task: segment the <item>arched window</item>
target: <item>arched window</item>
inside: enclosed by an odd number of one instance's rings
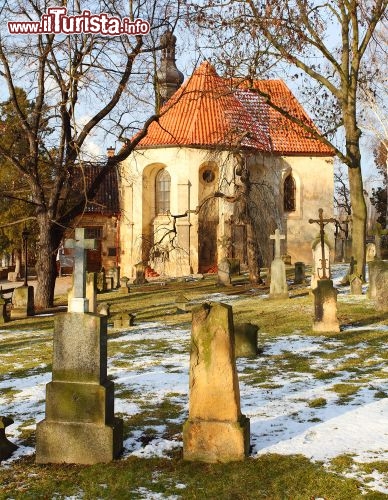
[[[169,174],[164,168],[157,173],[155,181],[155,187],[156,209],[156,215],[161,214],[167,213],[170,209],[170,191],[171,179]]]
[[[284,180],[283,200],[284,210],[286,212],[291,212],[296,210],[296,185],[293,177],[290,173]]]

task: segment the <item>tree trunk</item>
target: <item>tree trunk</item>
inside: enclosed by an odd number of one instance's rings
[[[349,181],[352,209],[352,255],[356,261],[355,270],[355,274],[360,275],[364,281],[365,279],[366,249],[366,227],[367,213],[365,199],[363,193],[363,188],[361,166],[349,168]]]
[[[37,287],[35,295],[35,305],[36,309],[45,309],[54,305],[54,292],[57,273],[56,266],[56,255],[63,233],[60,227],[51,223],[47,214],[42,214],[37,216],[39,227],[38,256],[36,265],[37,279]]]

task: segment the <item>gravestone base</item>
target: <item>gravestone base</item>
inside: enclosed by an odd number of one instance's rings
[[[25,318],[29,316],[33,316],[35,312],[34,307],[34,286],[22,286],[15,289],[12,296],[12,302],[11,319],[18,319]]]
[[[250,323],[242,323],[234,325],[235,345],[235,357],[257,357],[258,326]]]
[[[46,385],[46,406],[45,419],[37,424],[36,439],[36,463],[65,463],[91,464],[110,461],[120,454],[123,440],[122,421],[114,417],[114,383],[107,379],[107,317],[91,313],[82,314],[74,312],[56,316],[54,326],[54,333],[52,381]]]
[[[240,461],[249,455],[250,441],[250,422],[248,418],[242,415],[238,422],[219,421],[187,420],[183,428],[183,459],[189,461],[198,461],[210,463]]]
[[[121,419],[115,418],[112,424],[108,425],[85,422],[70,422],[52,421],[44,420],[38,423],[36,433],[37,440],[36,455],[36,463],[72,463],[89,465],[99,463],[109,462],[118,457],[122,451],[123,435],[123,424]]]
[[[337,333],[341,331],[337,317],[337,291],[333,285],[333,281],[329,279],[322,279],[317,281],[317,288],[313,289],[314,300],[315,316],[313,324],[313,332],[330,332]]]

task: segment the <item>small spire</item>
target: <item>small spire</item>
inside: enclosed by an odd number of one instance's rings
[[[176,36],[168,29],[161,37],[160,42],[163,47],[162,52],[160,65],[157,71],[156,76],[158,87],[159,104],[162,106],[176,92],[183,82],[184,76],[176,67],[175,51],[176,47]]]

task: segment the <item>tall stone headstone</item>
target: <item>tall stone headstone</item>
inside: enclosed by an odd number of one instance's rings
[[[376,280],[378,275],[384,270],[388,269],[388,262],[380,260],[376,260],[368,262],[368,275],[369,283],[368,290],[367,294],[369,299],[375,299],[377,291],[376,286]]]
[[[25,318],[28,316],[32,316],[35,314],[34,305],[34,287],[28,285],[24,286],[24,285],[14,289],[12,296],[12,300],[11,319],[18,319]]]
[[[384,312],[388,312],[388,269],[386,268],[379,273],[376,278],[376,298],[375,296],[376,304],[376,310]]]
[[[317,281],[323,278],[323,256],[321,244],[319,240],[315,240],[312,245],[313,263],[312,269],[311,284],[311,289],[315,289],[317,285]],[[324,243],[324,248],[326,272],[327,278],[329,278],[331,274],[330,261],[330,248],[326,241]]]
[[[231,285],[231,268],[229,260],[227,258],[223,258],[218,264],[217,269],[217,273],[218,277],[217,284],[219,286],[227,286]]]
[[[366,262],[368,262],[373,261],[376,256],[376,247],[375,243],[367,243],[366,248]]]
[[[148,282],[145,277],[146,266],[143,262],[139,262],[139,263],[135,265],[135,269],[136,275],[133,283],[136,285],[140,285],[145,284]]]
[[[271,273],[270,286],[270,299],[283,299],[289,297],[288,291],[288,287],[286,279],[286,270],[284,261],[281,257],[281,253],[280,244],[282,239],[285,239],[285,235],[280,234],[279,229],[276,229],[274,235],[270,235],[270,239],[275,240],[275,257],[271,264],[271,268],[270,275]]]
[[[204,304],[193,310],[191,350],[190,360],[189,416],[183,428],[183,456],[184,460],[208,462],[212,463],[242,460],[248,455],[250,443],[249,428],[249,420],[241,412],[239,387],[235,362],[234,333],[232,309],[230,305],[220,304]]]
[[[318,332],[339,332],[340,328],[337,316],[337,291],[333,285],[333,281],[328,279],[321,279],[317,281],[317,287],[313,290],[314,302],[314,311],[315,313],[313,325],[313,331]]]
[[[86,289],[85,256],[76,252],[74,264],[74,275],[79,278],[74,281],[74,296],[69,305],[72,312],[55,317],[52,374],[52,381],[46,385],[46,408],[45,419],[37,424],[36,437],[36,463],[66,463],[91,464],[110,461],[119,455],[122,449],[123,435],[122,420],[114,417],[114,383],[107,378],[107,317],[83,311],[90,305],[85,296]]]

